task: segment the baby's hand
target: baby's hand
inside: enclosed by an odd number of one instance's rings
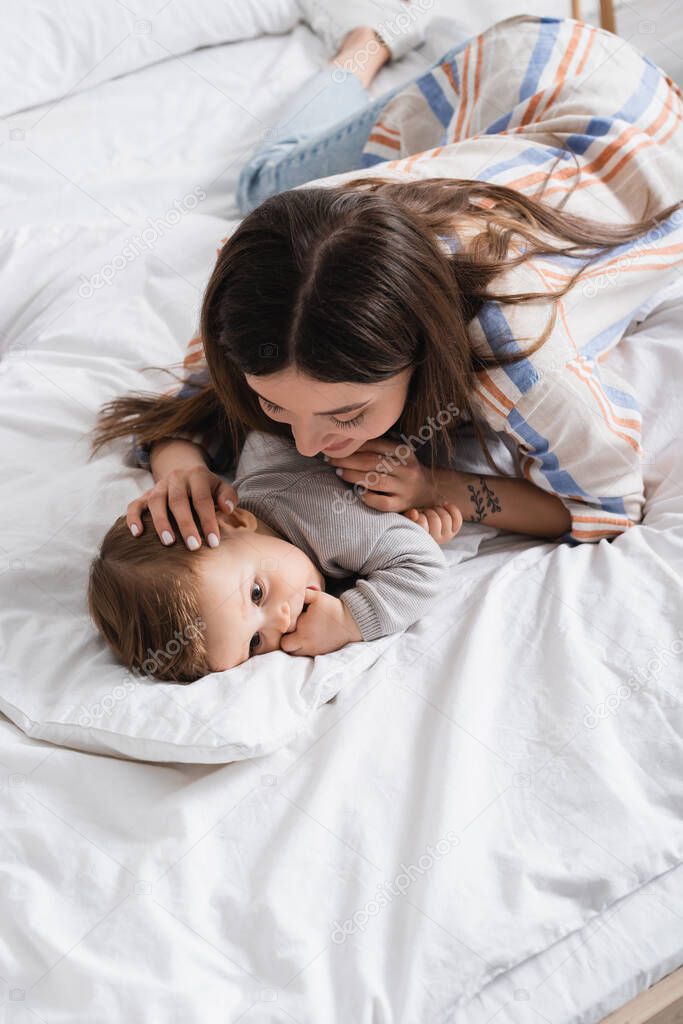
[[[295,631],[282,636],[280,646],[287,653],[305,656],[313,656],[338,650],[348,643],[361,641],[362,637],[355,621],[345,605],[341,600],[326,593],[308,588],[305,593],[304,610],[299,616]]]
[[[437,507],[419,509],[413,508],[406,510],[403,514],[428,532],[438,545],[443,545],[450,541],[459,531],[463,522],[463,517],[458,507],[453,503],[446,503]]]

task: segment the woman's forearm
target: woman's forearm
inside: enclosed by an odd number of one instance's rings
[[[540,537],[557,538],[571,528],[571,516],[560,499],[555,495],[547,493],[528,481],[514,478],[466,473],[448,469],[436,470],[436,485],[442,500],[454,502],[459,508],[465,521],[480,522],[501,529]]]
[[[202,448],[190,441],[179,439],[169,438],[154,443],[150,451],[150,466],[155,482],[175,469],[190,469],[196,466],[207,466],[207,460]]]

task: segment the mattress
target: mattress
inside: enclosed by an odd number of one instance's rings
[[[542,768],[545,788],[536,794],[560,810],[564,782],[573,776],[572,734],[543,721],[527,686],[515,723],[475,709],[487,696],[487,667],[482,662],[480,682],[450,704],[429,683],[438,666],[419,628],[387,663],[383,676],[339,694],[295,744],[263,759],[219,766],[154,764],[100,756],[31,739],[7,720],[0,720],[4,890],[0,1000],[7,1020],[87,1021],[371,1021],[528,1022],[544,1018],[559,1024],[589,1024],[683,962],[683,893],[678,832],[665,832],[669,793],[656,794],[656,780],[675,777],[674,737],[646,735],[651,748],[635,766],[648,777],[628,791],[634,816],[614,821],[624,848],[606,850],[566,819],[566,839],[576,863],[567,863],[560,845],[553,848],[564,871],[538,873],[535,891],[525,891],[519,868],[540,842],[538,817],[514,833],[520,846],[483,861],[476,885],[497,892],[505,913],[481,916],[444,851],[431,879],[410,880],[398,915],[393,907],[340,942],[327,906],[320,934],[310,925],[318,910],[306,900],[307,881],[354,895],[358,909],[369,906],[366,891],[369,849],[385,850],[380,823],[355,812],[349,794],[333,792],[325,781],[360,744],[401,743],[401,763],[377,756],[361,783],[380,805],[393,807],[398,849],[410,850],[410,835],[446,807],[454,781],[446,769],[467,766],[461,786],[478,794],[477,816],[487,810],[477,775],[483,734],[511,757],[516,769],[505,778],[515,800],[486,829],[510,827],[504,815],[522,811],[530,778]],[[206,197],[191,216],[234,222],[237,171],[286,96],[325,60],[322,43],[301,23],[288,32],[198,49],[8,117],[0,191],[7,258],[2,280],[4,337],[18,336],[23,323],[40,325],[40,338],[73,329],[68,305],[46,306],[57,252],[63,263],[162,216],[199,186]],[[519,577],[519,604],[492,603],[504,620],[510,649],[488,652],[488,633],[473,610],[467,627],[502,671],[509,657],[542,687],[555,682],[535,648],[539,621],[572,661],[572,675],[627,660],[614,633],[600,635],[604,622],[581,615],[581,597],[597,612],[605,596],[632,596],[618,553],[565,552],[561,561],[594,559],[564,586],[548,545],[489,532],[482,545],[481,570],[462,574],[462,589],[479,598],[488,593],[489,570],[511,602],[510,573]],[[677,400],[682,371],[683,281],[676,281],[649,305],[610,358],[644,383],[649,412],[650,485],[666,498],[653,511],[642,556],[657,563],[657,585],[642,593],[667,594],[674,622],[683,567],[683,487],[680,460],[683,413]],[[203,267],[186,271],[179,259],[149,303],[161,321],[173,303],[173,348],[141,344],[140,356],[159,363],[175,359],[195,327]],[[45,504],[50,538],[82,530],[100,501],[117,513],[118,494],[88,494],[78,517],[50,493],[72,486],[66,459],[39,488],[16,460],[14,485]],[[440,16],[423,48],[382,72],[371,89],[375,96],[413,74],[470,32]],[[4,579],[39,552],[35,537],[20,536],[5,495]],[[62,377],[53,381],[54,407],[68,420],[90,364],[85,352],[69,366],[75,385],[65,396]],[[441,916],[431,901],[452,882],[469,931]],[[33,406],[28,382],[25,422],[15,422],[17,445],[37,421],[50,430],[46,409]],[[662,622],[661,632],[644,630],[628,653],[633,657],[670,637]],[[638,829],[655,814],[669,845],[649,845]],[[121,383],[134,379],[135,352],[128,346]],[[460,678],[458,643],[448,648],[454,686]],[[27,622],[17,622],[27,649],[40,644]],[[680,699],[668,691],[668,722],[680,719]],[[633,702],[619,716],[637,733],[639,718]],[[22,353],[0,342],[7,373]],[[638,610],[632,600],[623,619],[632,627]],[[29,358],[26,365],[38,375],[46,366]],[[36,602],[48,600],[36,575]],[[590,733],[616,743],[613,731]],[[169,259],[162,247],[148,261]],[[89,630],[81,607],[77,628]],[[243,847],[241,835],[261,838]]]

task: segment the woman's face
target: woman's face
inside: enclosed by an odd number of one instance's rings
[[[404,408],[412,371],[408,369],[384,381],[373,384],[351,383],[326,383],[315,380],[292,368],[269,375],[245,375],[246,383],[257,395],[262,408],[271,419],[290,425],[297,450],[303,455],[311,457],[321,452],[336,457],[352,454],[367,440],[381,437],[396,423]]]

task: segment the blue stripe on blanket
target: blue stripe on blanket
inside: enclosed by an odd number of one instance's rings
[[[610,118],[594,118],[589,121],[584,133],[570,136],[567,140],[567,146],[578,154],[584,154],[595,138],[608,134],[613,128],[613,121],[617,119],[633,124],[649,106],[655,94],[657,86],[661,78],[661,71],[648,61],[645,67],[637,89],[620,110]]]
[[[478,321],[493,352],[497,355],[505,355],[522,352],[515,340],[507,320],[502,311],[500,304],[493,299],[484,303],[477,316]],[[526,393],[540,378],[532,363],[525,358],[502,367],[505,372],[521,393]]]
[[[561,468],[556,454],[549,450],[548,440],[534,430],[515,408],[508,414],[508,421],[512,429],[523,439],[530,449],[529,454],[538,461],[540,469],[555,493],[567,495],[588,496],[568,471]]]
[[[507,419],[511,427],[526,443],[530,448],[529,455],[539,462],[539,468],[556,494],[561,495],[574,495],[585,498],[594,503],[598,503],[601,509],[607,512],[626,515],[623,498],[608,496],[589,496],[580,486],[569,472],[561,468],[557,455],[549,450],[548,440],[535,431],[515,408],[509,414]]]
[[[658,69],[646,63],[637,89],[620,110],[613,117],[633,123],[643,114],[653,99],[661,79],[661,74]]]
[[[585,344],[580,347],[581,354],[588,359],[595,359],[604,351],[610,348],[613,344],[615,340],[620,338],[626,327],[631,321],[638,307],[636,307],[629,315],[610,325],[591,339]]]
[[[551,158],[557,157],[571,159],[570,154],[563,150],[548,146],[536,146],[527,148],[517,155],[499,163],[486,165],[476,176],[476,180],[490,180],[494,176],[525,164],[539,165],[549,162]]]
[[[415,82],[427,101],[433,113],[444,127],[448,125],[454,113],[454,107],[447,99],[440,84],[435,79],[431,73],[422,77]]]
[[[538,84],[543,72],[548,64],[558,35],[561,22],[555,19],[541,19],[537,41],[529,61],[525,75],[520,88],[519,101],[524,101],[538,90]]]
[[[360,159],[360,164],[361,168],[373,166],[379,163],[386,162],[386,158],[371,153],[363,152]]]

